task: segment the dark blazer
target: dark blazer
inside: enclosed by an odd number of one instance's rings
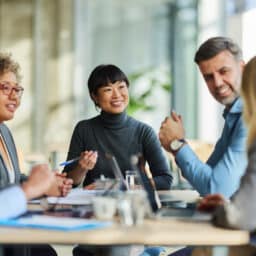
[[[20,173],[20,169],[19,165],[17,152],[15,144],[11,133],[9,129],[5,124],[1,123],[0,126],[0,132],[3,139],[6,145],[10,158],[11,159],[15,174],[15,184],[19,184],[21,182],[25,179],[25,176]],[[1,154],[0,155],[0,189],[9,185],[10,185],[9,177],[8,175],[8,171]]]

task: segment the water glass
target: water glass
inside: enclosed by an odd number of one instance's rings
[[[143,223],[145,215],[147,214],[149,207],[145,191],[141,190],[130,190],[132,191],[127,191],[121,195],[118,201],[118,211],[122,225],[126,226],[139,225]]]
[[[140,185],[137,173],[135,172],[137,171],[130,170],[126,170],[125,173],[125,178],[128,190],[134,190],[140,188]]]

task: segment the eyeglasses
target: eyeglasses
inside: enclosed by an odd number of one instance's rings
[[[21,98],[23,94],[24,88],[20,86],[12,86],[10,83],[6,82],[0,82],[0,90],[4,93],[2,94],[6,95],[10,96],[14,90],[18,98]]]

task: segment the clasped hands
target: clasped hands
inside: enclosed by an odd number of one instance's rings
[[[21,184],[23,190],[28,200],[44,195],[51,196],[66,196],[72,188],[73,180],[68,178],[66,178],[66,174],[60,174],[56,172],[51,171],[48,164],[38,164],[33,167],[27,180]]]
[[[173,111],[172,111],[170,116],[165,118],[166,119],[162,122],[159,133],[159,139],[162,145],[167,151],[171,152],[170,149],[170,144],[173,140],[178,139],[184,139],[185,135],[185,131],[183,126],[182,117]]]
[[[70,191],[72,189],[73,181],[72,179],[66,177],[66,173],[62,173],[54,172],[54,178],[52,183],[50,187],[46,193],[47,196],[54,196],[56,197],[63,196],[63,197],[67,195]]]

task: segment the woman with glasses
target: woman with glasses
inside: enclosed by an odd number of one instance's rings
[[[19,64],[13,60],[9,54],[0,53],[0,188],[4,187],[11,184],[17,184],[21,183],[26,179],[25,175],[21,174],[18,159],[16,148],[13,138],[10,131],[4,122],[8,121],[14,118],[15,113],[19,106],[24,89],[20,84],[21,79],[20,70]],[[64,196],[68,193],[71,188],[72,180],[65,178],[65,175],[56,174],[56,186],[49,190],[48,195],[59,196],[63,195]]]
[[[16,109],[19,107],[22,94],[24,90],[18,83],[20,80],[19,67],[17,63],[13,62],[9,55],[0,54],[0,59],[0,151],[1,155],[0,160],[0,188],[13,183],[18,183],[22,182],[26,177],[20,173],[17,154],[15,145],[11,134],[4,122],[13,119]]]
[[[5,124],[6,121],[13,119],[16,111],[20,104],[22,95],[24,90],[20,85],[21,77],[19,64],[13,60],[9,54],[0,53],[0,189],[3,189],[13,184],[23,184],[26,180],[26,175],[21,174],[18,159],[18,157],[15,145],[11,132]],[[46,193],[47,195],[58,196],[64,196],[68,193],[72,186],[72,180],[65,177],[65,175],[60,175],[56,174],[54,177],[54,181]],[[29,247],[31,248],[30,255],[56,255],[55,251],[49,246],[35,246],[37,245]],[[19,254],[20,250],[25,247],[19,246],[4,246],[4,250],[8,256]],[[13,199],[13,204],[18,204],[19,197]],[[35,166],[32,171],[37,168]]]
[[[85,187],[92,184],[102,175],[108,178],[114,178],[113,171],[109,162],[104,154],[108,153],[114,156],[124,176],[126,170],[132,170],[131,160],[131,156],[139,154],[144,158],[140,167],[143,169],[146,161],[148,163],[155,185],[158,190],[167,190],[171,188],[172,178],[169,167],[162,150],[158,139],[155,133],[151,127],[127,115],[126,110],[129,103],[129,82],[127,76],[116,65],[100,65],[95,68],[90,75],[88,81],[88,87],[91,98],[97,109],[100,109],[100,114],[90,119],[81,121],[77,124],[73,133],[68,153],[67,160],[73,159],[80,155],[80,160],[65,167],[64,170],[73,181],[76,186],[82,182]],[[128,248],[112,247],[101,247],[76,247],[73,252],[74,255],[96,255],[103,253],[102,255],[122,255],[124,256],[129,254]]]

